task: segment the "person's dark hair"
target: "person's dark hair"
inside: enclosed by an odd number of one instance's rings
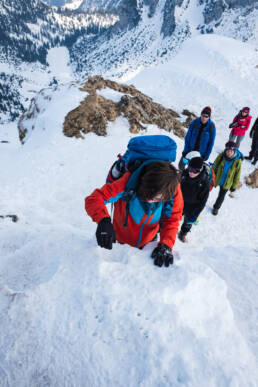
[[[169,201],[172,197],[180,180],[180,175],[178,170],[171,164],[168,161],[152,162],[145,167],[144,167],[142,172],[140,178],[137,194],[142,198],[146,200],[151,200],[160,193],[163,201]]]

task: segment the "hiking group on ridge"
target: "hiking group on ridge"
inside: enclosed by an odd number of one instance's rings
[[[204,208],[212,188],[219,186],[219,193],[213,207],[212,214],[217,215],[228,191],[234,192],[239,184],[243,157],[239,147],[250,124],[252,118],[249,114],[250,109],[246,107],[241,110],[230,125],[231,131],[224,150],[216,158],[213,165],[207,162],[214,146],[216,134],[216,128],[214,123],[211,119],[211,109],[208,105],[201,111],[201,116],[191,122],[185,140],[184,148],[179,163],[179,171],[171,164],[176,158],[176,142],[166,135],[140,136],[129,140],[127,152],[113,164],[108,174],[107,181],[102,188],[96,189],[85,200],[85,208],[87,213],[97,225],[96,238],[99,246],[108,249],[112,249],[112,245],[117,241],[122,244],[127,244],[141,249],[150,242],[160,239],[151,256],[157,266],[168,266],[173,263],[173,254],[172,249],[176,239],[180,220],[185,216],[177,237],[183,242],[187,242],[186,236],[194,224],[198,223],[200,214]],[[253,165],[258,160],[258,117],[252,128],[250,135],[253,139],[250,154],[245,158],[250,160],[254,157]],[[113,222],[106,206],[109,202],[114,207]]]

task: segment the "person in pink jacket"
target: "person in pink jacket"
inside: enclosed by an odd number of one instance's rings
[[[232,129],[229,137],[229,141],[233,141],[237,144],[237,148],[239,148],[240,144],[240,143],[243,139],[245,134],[249,127],[251,122],[252,116],[249,115],[250,109],[249,107],[244,107],[234,118],[232,123],[228,127]]]

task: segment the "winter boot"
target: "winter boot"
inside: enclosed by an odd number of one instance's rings
[[[217,215],[219,211],[219,210],[213,207],[212,213],[213,215]]]
[[[178,235],[179,240],[183,242],[183,243],[187,242],[186,236],[186,232],[185,234],[181,229]]]

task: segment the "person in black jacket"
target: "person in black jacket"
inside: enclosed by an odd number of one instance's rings
[[[206,169],[204,166],[204,162],[202,157],[195,157],[190,160],[188,168],[183,171],[181,179],[181,187],[184,203],[183,216],[184,214],[184,221],[179,232],[178,237],[182,242],[186,242],[186,234],[191,230],[193,222],[195,223],[199,215],[205,206],[209,195],[209,177]]]
[[[250,160],[254,159],[253,160],[252,164],[255,165],[258,160],[258,116],[255,121],[250,132],[250,138],[252,138],[252,142],[251,149],[249,153],[249,156],[246,156],[245,159]]]

